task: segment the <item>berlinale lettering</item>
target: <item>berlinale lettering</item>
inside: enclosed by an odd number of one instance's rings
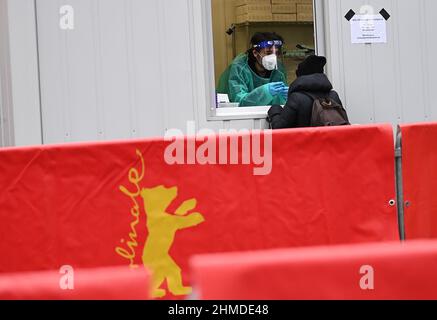
[[[134,186],[135,190],[131,191],[124,186],[120,186],[120,191],[131,199],[132,203],[132,207],[130,212],[133,218],[134,218],[130,225],[131,231],[129,234],[129,241],[122,239],[120,243],[127,245],[127,248],[119,247],[115,249],[116,253],[122,257],[130,261],[130,268],[139,268],[134,262],[136,256],[135,249],[138,245],[137,239],[138,235],[135,227],[139,224],[140,216],[140,207],[136,199],[141,193],[140,182],[143,180],[145,172],[145,164],[144,159],[140,151],[136,149],[136,153],[139,157],[141,161],[141,173],[136,168],[132,168],[129,170],[128,179],[130,183]]]

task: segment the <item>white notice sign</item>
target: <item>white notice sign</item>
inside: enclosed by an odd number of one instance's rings
[[[387,43],[387,33],[386,20],[379,14],[376,15],[355,15],[351,20],[351,35],[353,44],[376,43]]]

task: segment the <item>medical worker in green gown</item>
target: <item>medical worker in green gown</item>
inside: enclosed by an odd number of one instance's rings
[[[283,44],[283,38],[275,33],[266,32],[268,33],[256,33],[251,40],[251,47],[247,52],[236,57],[232,64],[227,68],[220,78],[217,92],[228,94],[231,102],[236,102],[240,103],[240,107],[257,106],[284,105],[286,102],[289,88],[287,84],[286,72],[282,63],[278,62],[278,55],[280,55]]]

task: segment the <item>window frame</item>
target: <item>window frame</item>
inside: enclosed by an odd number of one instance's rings
[[[263,119],[267,116],[267,112],[270,106],[247,107],[231,108],[216,108],[214,64],[214,57],[212,17],[212,0],[200,0],[202,11],[202,24],[204,27],[204,39],[205,69],[206,89],[207,113],[207,121],[220,121],[233,120],[256,119]],[[324,28],[325,24],[324,9],[324,0],[313,0],[314,27],[315,49],[317,55],[325,55],[325,45]]]

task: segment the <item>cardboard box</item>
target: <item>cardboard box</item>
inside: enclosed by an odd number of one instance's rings
[[[260,14],[250,13],[236,16],[236,23],[255,22],[262,22],[271,21],[273,20],[273,16],[271,12],[270,13],[266,13]]]
[[[297,4],[296,2],[292,2],[288,4],[273,4],[272,7],[272,13],[275,14],[288,13],[290,14],[297,13]]]
[[[262,5],[245,5],[237,7],[235,11],[237,16],[247,14],[263,14],[270,13],[272,12],[272,8],[271,4],[264,4]]]
[[[273,17],[273,21],[280,22],[292,22],[297,21],[297,15],[296,13],[288,14],[287,13],[283,14],[275,14],[274,12]]]
[[[313,8],[312,4],[297,4],[297,21],[312,21],[314,20],[313,15]]]
[[[271,3],[271,1],[269,0],[235,0],[234,5],[236,7],[242,6],[245,5],[270,5]]]
[[[298,3],[297,6],[297,13],[306,13],[313,12],[313,5],[311,4],[304,4]]]
[[[314,18],[312,13],[298,13],[297,16],[297,21],[302,22],[314,22]]]
[[[272,5],[275,4],[285,4],[298,3],[298,1],[296,0],[271,0]]]

